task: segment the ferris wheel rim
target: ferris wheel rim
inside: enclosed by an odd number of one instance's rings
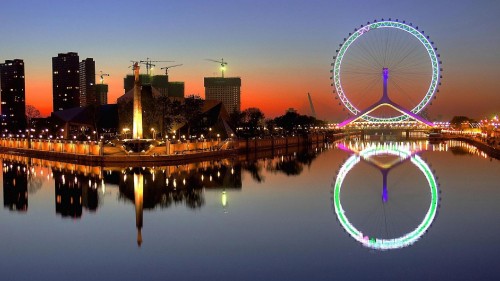
[[[430,59],[432,70],[432,77],[427,91],[420,102],[410,111],[416,115],[429,105],[432,98],[436,94],[440,80],[440,65],[439,56],[433,43],[423,33],[413,26],[404,22],[389,20],[377,21],[369,23],[359,29],[355,29],[354,33],[350,35],[340,47],[334,60],[332,72],[332,78],[336,93],[342,103],[352,114],[356,115],[362,111],[352,104],[347,97],[343,89],[340,77],[340,73],[342,62],[345,54],[351,45],[360,37],[369,31],[381,28],[395,28],[407,32],[417,39],[427,51]],[[371,122],[398,122],[408,120],[408,115],[403,114],[398,116],[387,118],[366,115],[362,118]]]

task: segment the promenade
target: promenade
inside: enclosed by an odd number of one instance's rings
[[[322,134],[310,134],[305,136],[293,135],[295,136],[246,139],[236,139],[200,141],[188,141],[172,143],[155,141],[146,151],[135,152],[126,151],[123,142],[118,141],[114,143],[103,144],[102,142],[88,141],[47,140],[37,139],[4,138],[0,139],[0,153],[16,154],[44,159],[79,163],[96,166],[119,166],[142,165],[148,166],[161,164],[173,165],[211,159],[219,159],[231,157],[250,151],[258,151],[322,143],[326,141],[326,136]]]

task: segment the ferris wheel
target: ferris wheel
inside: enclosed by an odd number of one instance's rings
[[[410,23],[408,25],[405,21],[383,20],[375,21],[359,28],[349,35],[340,46],[332,64],[332,84],[339,100],[339,105],[343,105],[353,115],[354,119],[361,119],[371,122],[395,122],[404,121],[412,118],[422,121],[419,115],[425,107],[429,105],[438,90],[440,83],[442,71],[440,57],[434,44],[424,33]],[[388,105],[393,108],[382,108],[382,105]]]

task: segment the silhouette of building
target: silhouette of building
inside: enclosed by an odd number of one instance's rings
[[[226,78],[216,77],[204,77],[205,95],[205,100],[214,100],[221,101],[229,114],[240,111],[241,102],[240,101],[240,96],[241,78],[237,77]]]
[[[160,94],[165,95],[169,97],[176,98],[184,98],[184,82],[170,82],[167,75],[148,75],[140,74],[141,85],[149,85],[157,90]],[[124,86],[125,94],[133,90],[134,86],[134,81],[135,77],[132,75],[127,75],[124,79]]]
[[[52,57],[53,83],[53,111],[58,111],[80,106],[80,74],[79,76],[80,68],[79,55],[73,51],[68,53],[59,53],[57,57]]]
[[[56,213],[61,215],[63,217],[80,218],[82,215],[82,195],[81,180],[79,183],[76,175],[53,170],[55,187],[56,207]]]
[[[89,106],[73,108],[65,110],[54,112],[51,115],[51,122],[50,127],[54,129],[54,127],[63,129],[61,134],[65,138],[80,137],[84,134],[94,139],[97,137],[92,131],[96,131],[100,135],[104,134],[108,135],[116,132],[118,127],[118,106],[115,104],[108,104],[99,106],[89,105]],[[54,134],[58,134],[60,132],[55,131]]]
[[[168,85],[168,97],[182,99],[184,98],[185,89],[184,84],[184,82],[169,82]]]
[[[108,104],[107,96],[108,92],[108,85],[106,84],[96,84],[95,87],[95,93],[97,100],[97,105],[104,105]]]
[[[14,133],[18,133],[19,130],[24,131],[26,127],[25,104],[25,87],[24,64],[23,60],[19,59],[15,59],[13,60],[6,60],[4,64],[0,64],[0,85],[1,109],[2,119],[1,117],[2,128]]]
[[[79,94],[80,102],[81,107],[88,105],[99,105],[95,87],[95,62],[92,58],[88,58],[81,61],[79,65],[79,86],[80,96]]]
[[[3,189],[4,207],[10,209],[8,210],[26,212],[28,208],[28,180],[26,166],[22,164],[18,164],[11,162],[4,161],[4,164],[6,164],[3,169]]]

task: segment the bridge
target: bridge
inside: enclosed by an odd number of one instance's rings
[[[360,121],[352,122],[340,128],[346,135],[351,136],[353,135],[358,136],[363,140],[368,139],[392,138],[401,139],[426,138],[429,132],[436,129],[417,121],[389,122],[380,122]]]

